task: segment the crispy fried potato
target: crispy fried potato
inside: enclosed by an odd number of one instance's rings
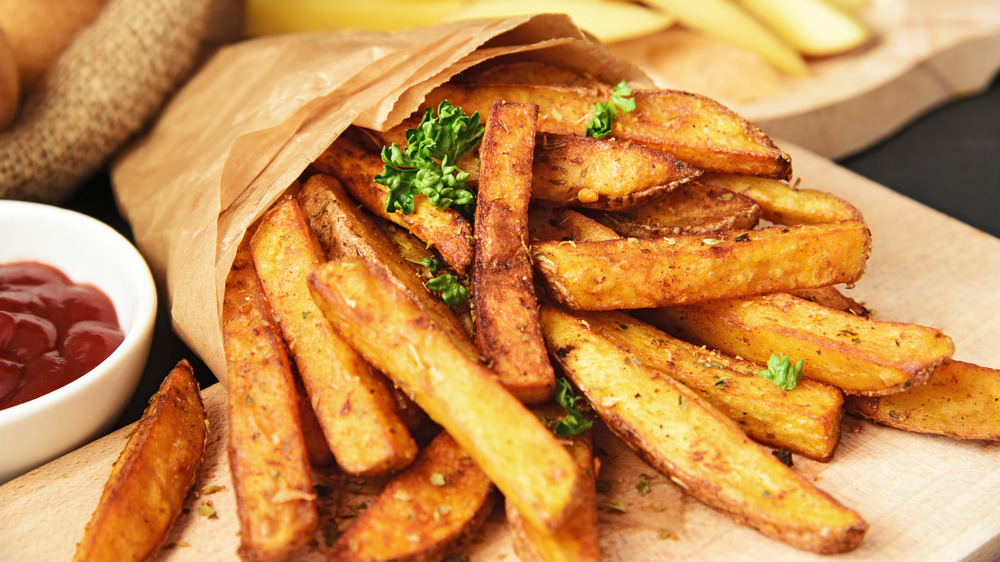
[[[873,397],[849,396],[846,400],[848,412],[884,425],[914,432],[945,435],[957,439],[1000,440],[1000,370],[948,359],[936,369],[927,383],[893,395]]]
[[[601,87],[602,83],[594,78],[582,76],[560,67],[542,62],[530,61],[497,64],[480,71],[478,66],[474,72],[459,77],[459,81],[470,84],[523,84],[556,85],[591,88]]]
[[[652,311],[641,311],[640,317],[684,339],[765,364],[772,353],[790,356],[793,361],[804,359],[803,376],[836,386],[849,394],[880,395],[895,393],[924,383],[941,362],[950,357],[954,349],[951,339],[936,329],[915,325],[871,319],[832,309],[786,294],[781,293],[750,298],[704,303],[687,307],[674,307]]]
[[[271,314],[254,268],[248,237],[239,248],[226,282],[223,307],[223,334],[227,365],[227,394],[229,417],[228,457],[240,524],[240,556],[249,560],[277,560],[286,557],[313,538],[318,522],[310,465],[300,419],[298,397],[291,363],[279,330],[271,321]]]
[[[534,526],[524,519],[511,503],[504,504],[514,550],[520,560],[527,562],[596,562],[601,559],[600,552],[596,490],[592,436],[589,430],[579,435],[559,438],[576,461],[581,478],[580,501],[573,514],[561,525],[551,530]],[[553,403],[532,409],[543,420],[558,420],[566,415],[565,410]]]
[[[255,265],[273,314],[290,349],[328,443],[340,467],[350,474],[379,474],[391,472],[410,464],[418,448],[397,414],[387,381],[333,331],[311,297],[307,283],[307,274],[320,264],[322,250],[310,231],[299,205],[289,197],[278,202],[262,219],[253,237],[251,245]]]
[[[814,380],[802,380],[794,390],[786,391],[757,374],[761,366],[753,362],[732,357],[676,339],[656,328],[622,312],[576,312],[575,316],[585,321],[591,329],[621,346],[639,363],[666,373],[700,394],[710,403],[737,423],[754,440],[823,461],[831,459],[840,438],[843,400],[841,392],[835,388]]]
[[[532,241],[556,240],[561,241],[586,241],[607,240],[619,238],[618,234],[613,230],[586,216],[570,209],[554,209],[535,206],[529,209],[529,230]]]
[[[591,212],[589,216],[614,229],[620,236],[641,238],[662,237],[684,233],[701,234],[727,229],[755,229],[762,210],[753,200],[743,195],[697,182],[690,182],[671,192],[630,211],[618,212]]]
[[[855,549],[863,539],[868,526],[857,513],[843,506],[782,463],[762,447],[749,440],[737,424],[715,409],[698,394],[665,374],[630,359],[627,352],[588,327],[586,323],[554,307],[543,305],[541,315],[543,328],[550,351],[606,424],[652,466],[669,477],[691,495],[740,522],[796,547],[820,553],[838,553]]]
[[[480,354],[458,316],[436,295],[427,290],[423,282],[412,266],[405,261],[398,247],[378,225],[356,205],[337,178],[319,173],[308,179],[296,197],[314,232],[325,250],[328,259],[346,256],[359,256],[374,264],[382,264],[399,286],[411,294],[442,329],[449,334],[456,346],[474,360],[480,360]]]
[[[703,96],[675,90],[634,91],[637,110],[617,116],[612,133],[619,141],[637,143],[672,154],[680,160],[706,171],[763,176],[784,179],[791,177],[791,160],[758,128],[722,105]],[[539,104],[539,131],[558,134],[583,134],[598,102],[606,102],[610,97],[610,87],[599,89],[514,84],[480,85],[445,84],[429,94],[419,111],[436,106],[445,98],[468,113],[486,114],[494,99]]]
[[[413,464],[393,478],[374,501],[338,539],[328,560],[339,562],[390,560],[439,560],[468,540],[478,530],[492,510],[495,494],[492,482],[455,440],[445,432],[441,432],[417,457]]]
[[[378,268],[374,268],[358,259],[344,259],[322,265],[309,278],[315,299],[331,323],[361,353],[390,377],[464,448],[504,494],[533,524],[550,528],[558,526],[574,509],[580,484],[574,461],[549,430],[498,382],[494,374],[480,364],[471,361],[454,347],[440,329]]]
[[[701,170],[678,160],[668,153],[643,146],[607,139],[603,140],[576,135],[541,134],[536,142],[531,189],[531,200],[550,206],[569,206],[609,210],[625,210],[639,207],[674,190],[701,175]]]
[[[746,196],[755,201],[763,209],[763,218],[775,223],[787,225],[812,224],[845,221],[862,220],[862,213],[848,202],[833,195],[822,191],[792,187],[785,182],[770,178],[736,175],[714,174],[705,174],[702,178],[703,183],[723,188]]]
[[[497,374],[501,383],[523,403],[540,403],[551,399],[555,386],[555,376],[548,358],[538,322],[537,306],[528,247],[528,205],[530,197],[537,107],[529,104],[514,104],[498,101],[493,105],[480,148],[482,173],[477,200],[475,229],[476,247],[472,272],[473,298],[476,314],[476,342],[488,364]]]
[[[845,295],[831,285],[826,287],[821,287],[788,291],[791,295],[802,299],[810,301],[825,307],[850,313],[859,316],[866,317],[870,317],[871,313],[864,305]]]
[[[187,361],[183,359],[167,376],[145,410],[111,471],[97,506],[75,551],[74,560],[118,562],[152,560],[158,552],[196,479],[202,460],[208,432],[207,419],[197,382]]]
[[[586,242],[541,241],[532,246],[533,261],[550,297],[574,309],[597,310],[648,308],[677,304],[684,304],[856,281],[863,272],[871,247],[870,233],[864,223],[846,221],[841,223],[746,230],[721,231],[708,235],[680,235],[671,238],[639,239],[634,238]]]
[[[386,186],[376,183],[373,178],[382,172],[384,165],[379,155],[367,151],[347,135],[341,135],[312,165],[317,171],[338,177],[349,193],[370,212],[406,228],[421,240],[438,250],[445,261],[460,273],[465,273],[472,261],[472,227],[455,209],[437,209],[423,196],[416,196],[413,213],[387,212],[386,207],[389,190]]]

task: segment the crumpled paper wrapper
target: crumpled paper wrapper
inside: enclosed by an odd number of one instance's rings
[[[229,46],[216,53],[170,102],[149,134],[124,153],[112,167],[112,181],[117,202],[157,280],[165,285],[175,330],[224,383],[226,370],[221,323],[221,305],[226,277],[244,232],[350,124],[381,130],[394,126],[410,115],[431,89],[471,66],[504,58],[541,60],[613,83],[625,79],[634,87],[653,87],[649,78],[638,68],[623,61],[579,29],[564,15],[544,15],[450,23],[392,33],[352,30],[338,32],[266,37]]]

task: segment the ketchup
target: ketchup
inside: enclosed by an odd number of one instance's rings
[[[95,367],[110,355],[124,339],[113,304],[105,294],[92,286],[74,283],[63,273],[54,267],[34,262],[18,262],[0,265],[0,410],[23,403],[70,383]]]

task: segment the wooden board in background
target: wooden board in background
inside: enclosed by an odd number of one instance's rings
[[[1000,548],[1000,444],[955,441],[947,438],[912,434],[846,418],[842,442],[832,463],[822,464],[795,457],[795,469],[814,479],[817,485],[862,514],[872,526],[861,549],[834,557],[838,562],[864,560],[947,561],[997,559]],[[1000,368],[1000,252],[1000,241],[856,175],[802,149],[781,142],[794,158],[796,174],[804,178],[803,186],[826,190],[850,200],[864,212],[873,232],[874,249],[867,273],[852,293],[883,318],[927,324],[942,329],[955,339],[957,358]],[[832,560],[791,548],[740,526],[685,495],[664,476],[651,479],[652,494],[641,496],[634,489],[642,474],[656,474],[612,437],[601,433],[598,441],[607,453],[602,478],[613,480],[612,492],[598,496],[602,503],[616,498],[627,506],[625,514],[602,512],[604,557],[609,560]],[[0,487],[0,559],[32,560],[69,560],[100,494],[103,483],[127,436],[127,427]],[[225,451],[226,430],[224,389],[219,384],[203,391],[211,422],[211,437],[199,487],[221,484],[225,489],[209,496],[189,499],[188,510],[178,521],[161,560],[180,561],[234,560],[238,542],[236,517]],[[494,517],[469,553],[473,561],[516,560],[501,519]],[[210,500],[219,518],[208,519],[193,508]],[[324,550],[316,546],[297,560],[324,560]],[[670,538],[661,538],[660,530],[669,531]]]

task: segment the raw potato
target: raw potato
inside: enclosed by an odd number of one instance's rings
[[[539,324],[528,244],[528,205],[530,201],[537,106],[499,101],[494,103],[480,147],[482,170],[477,199],[475,229],[475,257],[472,270],[473,298],[476,314],[476,342],[488,364],[503,385],[522,402],[533,404],[550,400],[555,387],[555,376],[547,355]]]
[[[700,95],[674,90],[641,90],[633,92],[636,109],[615,118],[612,136],[620,141],[637,143],[669,153],[682,161],[707,171],[764,176],[785,179],[791,177],[791,161],[788,155],[776,147],[771,139],[758,128],[719,103]],[[539,105],[539,132],[583,135],[598,102],[608,102],[611,88],[595,89],[531,85],[477,85],[445,84],[430,93],[420,109],[435,107],[443,100],[449,100],[468,114],[476,112],[484,115],[495,99]]]
[[[863,220],[861,212],[851,204],[837,197],[823,191],[795,188],[782,181],[760,177],[716,174],[704,174],[701,179],[703,183],[723,188],[746,196],[755,201],[763,210],[763,218],[778,224],[790,225],[827,223],[851,220]]]
[[[223,334],[227,365],[227,393],[229,420],[228,458],[240,524],[240,557],[249,560],[282,560],[313,538],[318,522],[310,465],[299,415],[299,399],[290,360],[278,327],[271,321],[271,314],[255,270],[247,238],[239,248],[226,282],[223,307]]]
[[[867,28],[853,17],[824,0],[738,0],[742,5],[755,16],[764,22],[789,44],[803,54],[809,56],[828,56],[838,54],[858,47],[864,44],[870,39],[871,35]]]
[[[757,374],[763,367],[756,363],[722,354],[676,339],[652,326],[621,312],[579,312],[574,315],[587,322],[591,329],[619,345],[642,364],[668,374],[701,395],[714,406],[736,422],[754,440],[823,461],[831,460],[840,438],[844,401],[840,390],[814,380],[801,380],[795,389],[786,391]]]
[[[633,210],[621,212],[591,212],[590,215],[600,222],[612,228],[623,237],[649,238],[670,236],[684,233],[693,234],[706,234],[717,230],[732,229],[746,230],[755,228],[761,215],[761,208],[750,198],[724,189],[708,186],[694,180],[673,191]]]
[[[494,374],[480,364],[471,361],[454,347],[440,329],[378,268],[374,268],[360,260],[346,259],[325,263],[309,277],[315,299],[326,316],[345,339],[408,394],[468,452],[504,495],[533,524],[553,529],[563,522],[577,504],[581,479],[572,458],[547,428],[497,381]]]
[[[691,495],[712,507],[730,515],[737,521],[798,548],[820,553],[846,552],[860,546],[868,526],[857,513],[841,505],[748,438],[736,423],[719,412],[699,395],[672,378],[629,358],[626,352],[588,327],[586,323],[554,307],[543,305],[541,313],[543,329],[550,351],[605,423],[650,465],[669,477]]]
[[[915,432],[945,435],[957,439],[976,439],[996,441],[1000,440],[1000,370],[948,359],[936,369],[927,383],[893,395],[874,397],[853,396],[846,399],[848,412],[871,420],[883,425]]]
[[[540,273],[549,296],[571,308],[585,310],[634,309],[693,303],[787,290],[854,282],[862,275],[871,247],[870,233],[863,222],[847,221],[841,223],[716,232],[710,235],[680,235],[670,238],[566,242],[544,241],[533,244],[532,250],[536,271]]]
[[[416,455],[417,447],[398,414],[387,381],[346,342],[335,333],[311,297],[307,282],[307,275],[319,265],[323,252],[310,231],[299,206],[291,197],[280,201],[263,217],[252,239],[252,248],[255,265],[273,314],[289,347],[328,443],[340,467],[347,473],[371,475],[388,473],[408,465]]]
[[[792,361],[804,360],[803,375],[836,386],[849,394],[878,395],[892,394],[927,381],[934,369],[952,355],[954,348],[951,339],[936,329],[910,324],[882,321],[832,309],[786,294],[773,294],[745,299],[704,303],[698,305],[642,312],[640,317],[684,339],[765,364],[772,353],[788,355]]]
[[[495,496],[493,484],[468,453],[446,432],[441,432],[417,457],[413,464],[393,478],[374,501],[337,540],[329,557],[332,562],[362,562],[376,560],[437,560],[454,551],[476,533],[491,512]]]
[[[111,471],[97,506],[75,551],[74,561],[128,562],[153,559],[161,547],[174,521],[181,511],[187,494],[194,484],[201,464],[208,434],[207,419],[197,382],[187,361],[183,359],[166,377],[135,427]]]

